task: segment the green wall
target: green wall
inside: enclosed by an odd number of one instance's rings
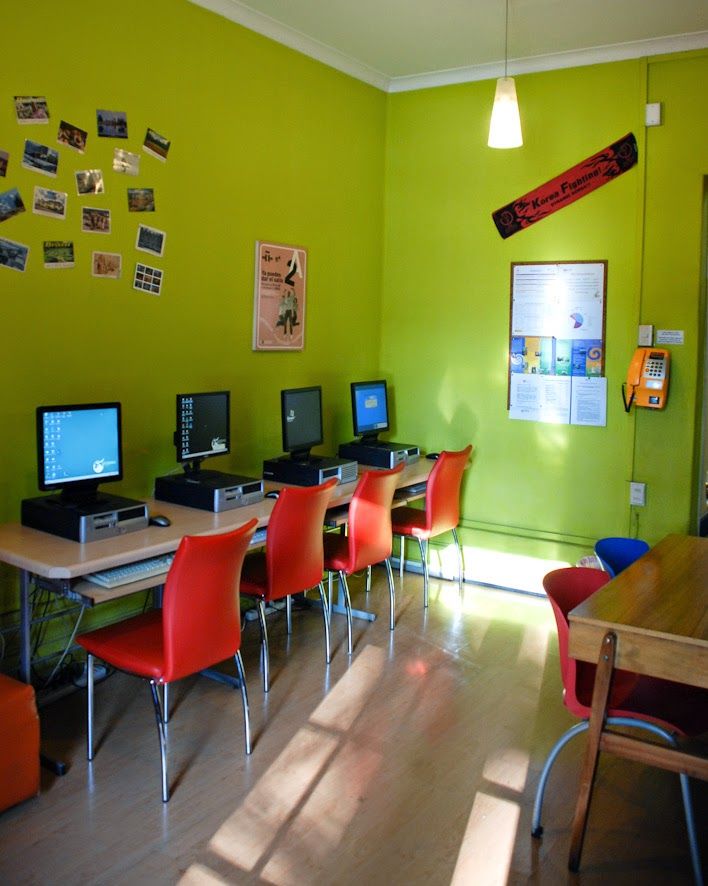
[[[279,391],[283,387],[322,383],[325,409],[325,444],[331,448],[351,433],[348,382],[378,372],[383,221],[385,94],[182,0],[126,0],[119,6],[76,0],[58,10],[54,2],[14,3],[3,11],[3,97],[0,103],[0,149],[11,152],[8,172],[0,191],[18,186],[28,211],[0,223],[0,236],[30,245],[28,270],[23,274],[0,267],[2,303],[3,404],[0,440],[0,520],[18,520],[20,499],[37,494],[33,410],[39,404],[119,399],[123,404],[125,480],[113,490],[142,497],[150,494],[154,476],[176,469],[172,438],[176,392],[227,388],[232,391],[232,454],[211,462],[216,469],[261,473],[262,458],[281,453]],[[259,239],[307,247],[309,264],[306,338],[303,352],[252,352],[255,241]],[[60,118],[90,132],[84,156],[62,147],[56,180],[20,167],[25,137],[54,146]],[[30,212],[35,185],[69,192],[67,220],[45,218]],[[52,117],[48,125],[17,125],[13,95],[46,95]],[[44,270],[41,247],[44,239],[73,239],[77,254],[75,269]],[[156,298],[132,289],[132,271],[137,260],[165,269],[164,293]],[[98,139],[95,112],[100,108],[128,113],[129,140]],[[113,212],[113,232],[107,236],[80,232],[80,205],[108,206]],[[119,281],[91,278],[90,255],[94,249],[123,253],[123,277]],[[155,258],[134,249],[138,221],[167,232],[164,258]],[[76,196],[74,170],[101,167],[106,181],[106,194],[90,198]],[[126,187],[155,187],[156,213],[127,213]],[[141,174],[136,179],[110,171],[115,146],[141,154]],[[141,146],[148,125],[172,141],[166,164],[142,153]],[[12,605],[15,582],[6,569],[5,609]]]
[[[397,417],[406,434],[431,449],[475,443],[474,465],[468,475],[463,502],[467,544],[499,543],[480,531],[537,539],[536,552],[556,556],[560,546],[543,544],[545,540],[568,543],[580,553],[602,535],[638,533],[653,542],[667,532],[689,529],[696,378],[702,178],[708,170],[705,89],[707,54],[648,62],[639,60],[517,77],[525,143],[521,150],[497,151],[485,147],[494,86],[490,81],[391,96],[387,134],[385,263],[383,301],[382,372],[395,380]],[[511,262],[605,258],[608,262],[606,326],[607,426],[603,428],[552,425],[510,420],[506,410]],[[632,171],[504,242],[492,222],[490,213],[631,131],[639,142],[639,164]],[[619,389],[635,344],[638,322],[686,331],[686,345],[675,348],[671,396],[665,413],[625,414]],[[662,101],[665,125],[647,132],[643,124],[645,101]],[[647,507],[629,508],[629,480],[647,482]]]

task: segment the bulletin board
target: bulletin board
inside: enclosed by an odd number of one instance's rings
[[[523,262],[511,264],[510,327],[507,408],[511,419],[564,424],[602,426],[606,425],[605,330],[607,274],[607,260],[594,261],[546,262],[535,263]]]

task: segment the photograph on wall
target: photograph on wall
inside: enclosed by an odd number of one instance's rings
[[[122,260],[120,254],[101,252],[92,252],[92,276],[99,277],[117,279],[121,277],[121,266]]]
[[[606,386],[603,379],[604,367],[605,303],[607,262],[579,261],[575,262],[511,263],[511,307],[509,357],[508,409],[510,418],[555,423],[604,424],[606,409]],[[586,379],[601,380],[599,384],[586,384]],[[582,408],[577,405],[580,397]]]
[[[140,155],[121,149],[115,149],[112,168],[116,172],[123,174],[135,176],[139,175]]]
[[[305,248],[256,241],[256,250],[253,343],[253,350],[303,350],[304,344],[306,293],[307,254]]]
[[[144,225],[139,225],[136,240],[136,249],[151,253],[158,256],[163,256],[166,237],[166,233],[149,227]]]
[[[136,263],[133,283],[133,287],[138,290],[144,291],[156,295],[160,295],[163,278],[163,270],[145,265],[141,263]]]
[[[45,175],[55,177],[57,173],[59,158],[58,151],[46,146],[28,139],[25,143],[22,161],[22,167],[33,170]]]
[[[154,190],[151,188],[127,188],[128,204],[128,212],[155,212]]]
[[[5,151],[0,150],[0,177],[6,177],[9,160],[9,153]]]
[[[35,186],[34,190],[32,211],[36,214],[61,219],[66,219],[67,193],[43,188]]]
[[[77,191],[78,195],[91,194],[100,194],[104,193],[104,181],[101,169],[92,169],[90,170],[81,170],[75,172]]]
[[[60,269],[73,268],[75,264],[74,249],[74,244],[70,241],[43,241],[44,267],[48,269]]]
[[[116,138],[128,139],[127,113],[119,111],[101,110],[96,110],[97,120],[97,132],[99,137]]]
[[[14,100],[17,122],[21,124],[44,123],[48,123],[49,117],[48,107],[46,98],[42,96],[15,96]]]
[[[88,133],[78,127],[61,120],[60,122],[57,139],[60,144],[68,146],[79,153],[83,154],[85,150],[87,141]]]
[[[2,238],[0,238],[0,264],[13,270],[25,272],[29,251],[29,246],[16,242]]]
[[[13,216],[25,211],[25,207],[18,189],[13,188],[1,193],[0,194],[0,222],[7,220]]]
[[[86,207],[82,207],[82,219],[81,230],[85,232],[96,233],[109,234],[111,229],[111,217],[110,210]]]
[[[147,153],[163,161],[167,159],[170,146],[170,141],[153,130],[148,127],[143,145],[143,150]]]

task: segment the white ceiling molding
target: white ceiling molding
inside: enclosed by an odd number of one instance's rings
[[[338,50],[280,22],[273,18],[243,5],[236,0],[189,0],[194,4],[207,9],[249,29],[385,92],[396,93],[503,77],[504,61],[405,76],[389,77]],[[631,59],[669,53],[708,48],[708,30],[691,33],[514,59],[508,60],[508,72],[510,76]]]

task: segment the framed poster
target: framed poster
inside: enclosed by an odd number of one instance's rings
[[[304,348],[307,254],[305,248],[256,241],[256,250],[253,341],[253,350],[300,350]]]
[[[553,423],[604,425],[606,421],[606,380],[604,376],[605,318],[607,261],[575,261],[570,262],[512,263],[508,384],[508,409],[510,418]]]

